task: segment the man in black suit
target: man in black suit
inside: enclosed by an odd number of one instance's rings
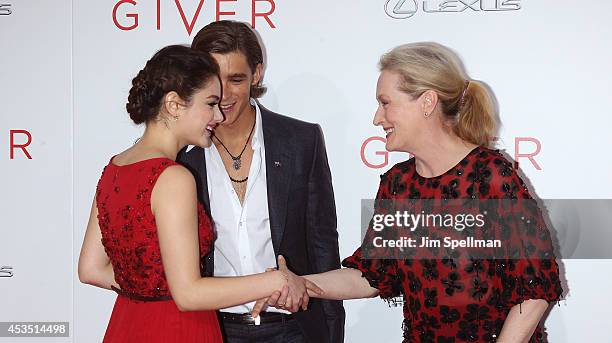
[[[283,254],[290,269],[299,275],[323,272],[340,268],[334,197],[330,172],[322,132],[319,125],[304,122],[274,113],[266,109],[256,101],[266,90],[262,85],[263,55],[261,47],[253,30],[246,24],[233,21],[212,22],[197,33],[191,48],[211,53],[220,66],[224,94],[220,105],[226,119],[214,131],[213,145],[206,149],[197,147],[181,152],[178,159],[193,172],[196,178],[200,200],[204,203],[214,222],[217,235],[214,251],[203,261],[206,271],[217,276],[238,276],[262,272],[276,265],[276,256]],[[256,321],[250,314],[254,303],[221,310],[219,318],[227,342],[335,343],[343,342],[345,313],[341,302],[312,299],[307,310],[291,314],[284,310],[270,307]]]

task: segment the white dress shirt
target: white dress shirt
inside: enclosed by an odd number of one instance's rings
[[[252,98],[250,102],[256,109],[256,119],[251,145],[253,152],[244,200],[241,204],[230,180],[218,150],[214,144],[205,149],[206,170],[211,214],[217,235],[214,245],[214,276],[220,277],[241,276],[264,272],[267,268],[276,267],[276,260],[272,242],[269,219],[265,156],[265,150],[260,108]],[[241,313],[249,313],[253,308],[254,302],[221,310],[226,312]],[[270,307],[266,311],[288,312]]]

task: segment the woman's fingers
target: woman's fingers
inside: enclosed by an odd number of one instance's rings
[[[289,287],[290,286],[286,285],[282,288],[282,291],[278,299],[276,304],[281,307],[284,307],[286,304],[288,298],[289,292]]]
[[[264,309],[268,300],[268,298],[258,299],[254,306],[253,311],[252,309],[251,314],[253,317],[257,317]]]
[[[303,311],[304,310],[307,310],[310,296],[309,298],[308,292],[307,291],[304,295],[301,307]]]
[[[284,302],[283,308],[289,310],[291,309],[293,304],[293,300],[291,296],[288,296],[285,303]]]
[[[287,269],[287,266],[286,261],[283,255],[278,255],[277,259],[279,270],[282,269]]]
[[[313,282],[309,280],[305,279],[305,285],[307,289],[319,295],[323,295],[324,294],[324,290],[322,289]]]
[[[312,292],[312,294],[321,295],[325,292],[314,283],[302,277],[297,276],[288,269],[286,261],[283,255],[278,255],[277,259],[278,269],[285,272],[287,276],[288,287],[284,287],[282,293],[277,302],[276,306],[296,313],[300,308],[307,309],[310,298],[308,292]]]
[[[270,297],[269,297],[267,302],[268,306],[276,306],[281,295],[281,291],[274,291]],[[285,286],[282,288],[286,288],[288,286]]]

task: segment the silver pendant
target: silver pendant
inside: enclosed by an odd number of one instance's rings
[[[241,167],[241,158],[238,158],[233,160],[233,167],[235,170],[239,170]]]

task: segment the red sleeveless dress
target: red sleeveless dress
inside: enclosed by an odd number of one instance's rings
[[[215,311],[202,311],[180,312],[171,297],[162,262],[155,220],[151,210],[151,193],[158,177],[166,168],[178,163],[166,158],[153,158],[118,167],[111,162],[105,167],[97,187],[96,198],[99,224],[102,236],[102,243],[113,267],[116,281],[120,287],[111,317],[104,338],[104,342],[177,342],[220,343],[222,339]],[[214,239],[212,225],[201,204],[198,204],[200,255],[202,259],[210,250]]]

